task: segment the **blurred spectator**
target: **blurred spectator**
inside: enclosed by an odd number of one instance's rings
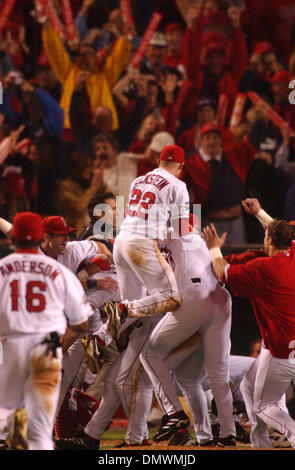
[[[164,63],[167,67],[178,68],[180,65],[180,71],[183,67],[182,63],[183,61],[182,50],[184,31],[184,27],[179,23],[171,23],[166,26],[165,31],[165,37],[167,45],[167,53],[164,59]]]
[[[246,180],[246,189],[247,197],[254,197],[259,199],[266,211],[276,218],[282,218],[284,203],[287,191],[295,177],[294,168],[291,160],[293,151],[293,146],[290,142],[290,134],[288,129],[283,128],[281,129],[272,127],[281,134],[280,139],[281,143],[274,152],[273,145],[269,142],[271,148],[268,149],[260,143],[258,147],[260,151],[257,154]],[[262,243],[264,238],[264,230],[261,226],[257,227],[253,218],[245,214],[246,225],[247,229],[247,238],[250,243]],[[253,127],[252,134],[252,141],[257,143],[257,127]],[[275,192],[272,188],[276,188]]]
[[[273,76],[268,80],[271,84],[271,91],[273,99],[274,104],[273,108],[294,130],[295,128],[295,107],[289,101],[289,92],[290,94],[289,84],[294,78],[293,74],[287,70],[280,70]]]
[[[214,221],[217,232],[221,234],[227,232],[227,243],[230,244],[247,242],[244,224],[241,212],[241,202],[245,195],[245,181],[254,159],[256,150],[247,139],[240,143],[227,148],[223,147],[222,138],[219,127],[212,123],[206,123],[201,130],[201,146],[198,151],[187,158],[185,162],[185,168],[184,179],[187,183],[192,203],[202,204],[202,227]]]
[[[148,74],[153,74],[157,81],[161,81],[163,72],[165,70],[165,66],[164,59],[166,55],[167,51],[167,42],[163,33],[159,32],[155,32],[153,36],[148,45],[144,59],[140,65],[140,69],[141,73]]]
[[[85,146],[89,151],[91,148],[93,136],[100,133],[107,134],[112,133],[112,114],[109,108],[102,106],[98,106],[92,114],[87,113],[87,108],[84,102],[84,95],[80,85],[80,84],[76,86],[71,99],[70,110],[69,112],[72,131],[76,145],[79,147]]]
[[[67,219],[68,223],[77,229],[78,234],[88,223],[88,203],[91,197],[98,191],[104,191],[108,189],[103,181],[102,172],[97,168],[94,170],[93,160],[86,154],[82,151],[77,150],[72,156],[72,170],[70,176],[61,182],[57,187],[55,201],[57,211],[58,209],[58,214]]]
[[[35,84],[39,87],[43,89],[59,102],[61,95],[61,86],[56,77],[53,71],[49,65],[38,65],[37,69],[36,74]],[[32,80],[33,84],[35,82]]]
[[[65,118],[64,125],[66,130],[70,128],[69,112],[72,94],[74,91],[75,86],[82,89],[85,95],[85,99],[88,100],[90,109],[93,113],[98,106],[105,106],[111,110],[113,118],[113,129],[118,129],[118,119],[111,93],[111,89],[126,65],[130,54],[130,43],[123,37],[119,38],[114,44],[111,51],[102,68],[97,68],[95,48],[91,45],[81,43],[76,61],[76,63],[72,62],[62,42],[57,34],[48,24],[43,29],[43,45],[54,73],[63,86],[63,91],[60,104],[65,113]]]
[[[199,3],[195,3],[187,11],[185,18],[187,28],[185,33],[183,50],[185,67],[189,78],[192,82],[197,94],[201,96],[206,95],[217,105],[220,94],[225,94],[229,102],[227,115],[230,115],[240,80],[248,63],[248,55],[244,36],[240,26],[240,10],[236,7],[229,7],[227,11],[227,15],[217,11],[211,11],[205,18]]]
[[[26,135],[31,138],[44,136],[48,138],[61,139],[63,132],[63,112],[58,103],[54,98],[41,87],[36,88],[29,82],[25,80],[21,73],[12,71],[8,75],[5,80],[6,85],[6,89],[3,95],[3,104],[0,108],[5,117],[5,123],[9,124],[11,127],[15,127],[24,122],[26,123]]]
[[[117,39],[123,35],[124,31],[124,25],[122,17],[122,13],[119,8],[111,10],[109,14],[108,21],[104,24],[102,28],[95,28],[89,29],[87,22],[89,11],[91,7],[95,2],[97,0],[84,0],[80,9],[75,19],[75,25],[79,33],[80,40],[87,44],[91,44],[95,47],[96,51],[103,49],[111,42],[115,39]]]
[[[114,195],[124,196],[123,208],[127,202],[129,194],[131,183],[136,176],[137,162],[138,157],[132,153],[119,152],[119,146],[117,141],[113,136],[100,134],[94,137],[93,144],[95,156],[94,166],[101,172],[103,182]]]
[[[271,95],[270,84],[268,79],[274,75],[280,70],[281,66],[277,59],[273,45],[268,42],[260,42],[255,45],[250,58],[248,67],[245,71],[242,77],[239,88],[241,92],[246,93],[253,90],[263,98],[269,100],[271,99]]]
[[[119,111],[120,123],[120,127],[116,134],[123,149],[129,148],[145,118],[150,114],[159,114],[162,110],[165,104],[165,97],[164,92],[159,84],[153,75],[140,73],[136,71],[129,70],[123,78],[117,82],[113,89],[113,93],[117,107]],[[163,80],[165,75],[163,73]]]
[[[18,69],[23,67],[26,59],[26,56],[30,54],[30,50],[26,44],[25,35],[26,37],[26,31],[23,25],[18,25],[9,21],[5,26],[5,28],[1,36],[1,46],[6,52],[10,58],[14,69]]]
[[[167,132],[157,132],[153,137],[149,145],[146,149],[141,160],[138,161],[137,174],[136,176],[140,176],[146,174],[147,172],[151,171],[157,167],[157,161],[164,146],[169,145],[174,145],[175,142],[173,136]]]
[[[140,128],[135,137],[134,141],[131,145],[129,149],[130,152],[143,153],[147,147],[150,142],[152,138],[155,134],[163,129],[164,123],[164,119],[161,114],[157,113],[153,113],[145,117]]]
[[[208,98],[204,97],[200,97],[196,107],[196,124],[181,134],[178,140],[178,145],[184,149],[186,153],[194,152],[196,150],[200,147],[201,143],[200,131],[204,124],[209,123],[216,123],[216,107],[212,100]],[[233,133],[227,128],[223,126],[219,126],[223,141],[225,146],[230,145],[233,141]]]

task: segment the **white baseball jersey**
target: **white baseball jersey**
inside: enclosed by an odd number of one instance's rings
[[[0,260],[0,277],[1,287],[0,310],[0,339],[8,336],[28,334],[46,334],[53,331],[64,334],[68,321],[70,325],[76,325],[85,322],[92,313],[91,306],[87,301],[81,284],[74,274],[55,260],[38,253],[16,252]]]
[[[194,233],[191,233],[178,239],[172,239],[165,244],[165,248],[169,250],[167,257],[164,252],[163,254],[172,268],[176,265],[175,275],[179,291],[183,297],[183,295],[188,296],[190,292],[194,292],[194,288],[202,283],[202,288],[198,295],[208,296],[208,291],[214,291],[219,282],[213,270],[209,251],[207,248],[205,243],[199,235]],[[171,260],[169,257],[169,251],[171,253]]]
[[[137,238],[163,239],[167,239],[167,228],[173,220],[189,218],[189,197],[186,184],[174,176],[169,172],[163,168],[158,168],[134,180],[130,189],[129,201],[127,207],[126,216],[121,227],[121,231],[128,232]]]
[[[88,289],[85,293],[87,298],[90,304],[93,309],[93,314],[89,321],[89,328],[91,333],[94,334],[98,331],[103,324],[100,313],[100,308],[103,307],[105,301],[110,300],[117,301],[121,301],[119,287],[115,293],[111,293],[104,289],[98,289],[95,287]],[[111,265],[108,270],[102,271],[94,274],[89,278],[94,280],[102,279],[108,277],[117,280],[117,275],[115,266]]]
[[[58,254],[57,261],[68,268],[68,269],[74,273],[76,273],[81,263],[84,262],[87,264],[94,258],[97,252],[97,245],[94,241],[87,240],[83,241],[76,241],[68,242],[66,245],[65,254]],[[39,248],[38,252],[44,255],[43,251]]]
[[[99,308],[99,307],[103,306],[104,302],[108,300],[120,301],[121,300],[120,296],[119,287],[116,293],[112,294],[108,290],[97,289],[97,287],[87,289],[86,294],[87,298],[93,309]],[[112,278],[117,281],[117,275],[115,266],[111,265],[108,270],[103,270],[97,273],[93,274],[90,278],[96,280],[106,278]]]

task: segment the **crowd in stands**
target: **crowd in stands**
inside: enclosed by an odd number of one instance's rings
[[[290,99],[290,84],[295,76],[295,0],[129,0],[135,29],[127,34],[119,0],[71,0],[77,38],[71,40],[60,36],[40,7],[41,0],[17,0],[1,33],[0,50],[0,80],[3,85],[3,102],[0,106],[0,217],[11,220],[16,211],[33,210],[43,215],[60,214],[80,231],[87,225],[89,199],[106,192],[124,196],[127,201],[131,181],[157,166],[157,157],[164,145],[176,143],[186,151],[185,169],[182,176],[188,187],[192,203],[202,204],[202,218],[204,222],[213,221],[218,229],[228,231],[228,243],[260,243],[264,234],[257,224],[241,210],[241,199],[257,196],[263,208],[274,217],[295,220],[295,106]],[[138,68],[129,66],[155,11],[163,16],[150,41]],[[242,113],[237,125],[232,125],[232,118],[238,96],[245,96]],[[270,107],[286,122],[285,126],[274,123],[267,111]],[[62,1],[53,0],[53,4],[62,22]],[[249,97],[249,92],[255,92],[264,102],[254,103]],[[226,106],[221,108],[221,98],[226,100]]]

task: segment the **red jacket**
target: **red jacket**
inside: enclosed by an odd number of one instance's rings
[[[261,334],[264,343],[274,357],[287,359],[294,350],[295,328],[295,279],[294,275],[295,271],[295,250],[293,245],[290,250],[270,257],[259,257],[243,264],[230,265],[227,278],[226,283],[234,295],[241,297],[247,297],[251,299],[256,318]]]
[[[205,202],[207,194],[211,184],[211,177],[210,164],[204,161],[198,153],[196,153],[191,156],[189,156],[185,162],[185,170],[182,177],[187,184],[188,188],[193,190],[194,194],[194,198],[193,203],[202,204]],[[224,149],[223,153],[223,157],[226,158],[237,176],[245,184],[246,177],[252,165],[256,151],[256,150],[246,138],[243,141],[230,147]]]

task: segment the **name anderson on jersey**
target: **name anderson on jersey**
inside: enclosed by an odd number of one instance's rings
[[[43,262],[39,262],[24,260],[22,261],[14,261],[10,263],[7,263],[0,267],[0,272],[3,278],[11,273],[27,272],[26,273],[40,274],[49,277],[53,280],[61,273],[52,266]]]

